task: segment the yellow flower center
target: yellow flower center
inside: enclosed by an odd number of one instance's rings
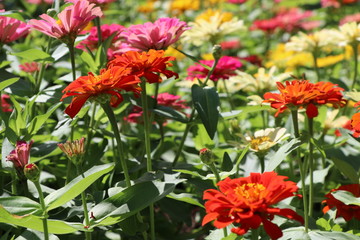
[[[266,136],[263,136],[261,137],[251,139],[250,145],[251,143],[251,148],[255,150],[259,150],[259,145],[265,142],[273,143],[271,142],[273,142],[270,137]]]
[[[60,26],[63,26],[62,21],[60,19],[56,21],[56,24]]]
[[[234,191],[240,200],[241,200],[247,203],[251,203],[256,202],[264,198],[265,198],[268,193],[268,192],[265,186],[259,183],[248,183],[246,184],[240,185],[234,189]]]

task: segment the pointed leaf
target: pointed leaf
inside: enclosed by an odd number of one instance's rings
[[[338,200],[342,202],[346,205],[355,205],[360,206],[360,197],[356,197],[350,192],[342,190],[340,190],[330,193]]]
[[[20,78],[16,77],[15,78],[11,78],[0,82],[0,91],[1,91],[10,85],[18,81]]]
[[[307,234],[309,235],[311,240],[352,240],[359,240],[360,238],[360,237],[349,233],[339,232],[335,231],[331,232],[321,231],[311,231]]]
[[[175,194],[176,193],[171,193],[166,197],[173,199],[184,202],[197,206],[204,208],[204,207],[195,197],[195,195],[187,193]]]
[[[23,58],[30,61],[41,62],[43,61],[48,62],[54,62],[54,58],[45,52],[38,49],[29,49],[22,52],[14,53],[11,54],[22,58]]]
[[[221,167],[221,171],[231,171],[234,165],[228,153],[226,152],[224,152],[223,159]]]
[[[11,197],[1,197],[0,200],[0,206],[2,206],[7,211],[12,214],[18,215],[33,214],[36,212],[41,211],[41,207],[40,204],[26,197],[18,196],[13,196]]]
[[[43,125],[48,119],[51,115],[62,103],[60,102],[50,107],[46,113],[41,115],[36,116],[30,123],[30,124],[28,127],[28,133],[31,135],[36,134],[37,132]]]
[[[334,163],[337,168],[338,168],[340,172],[350,179],[353,183],[359,183],[359,177],[355,169],[348,163],[336,157],[332,157],[331,159]]]
[[[188,121],[184,114],[170,107],[163,106],[157,105],[155,109],[152,109],[153,112],[158,115],[163,117],[184,123],[187,123]]]
[[[93,167],[84,173],[84,177],[80,175],[65,186],[56,191],[55,191],[48,195],[45,199],[45,203],[48,211],[55,208],[59,207],[78,196],[82,192],[99,178],[103,175],[109,172],[114,169],[114,164],[110,163],[111,164],[107,164]]]

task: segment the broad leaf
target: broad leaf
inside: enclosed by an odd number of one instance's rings
[[[197,110],[201,119],[210,138],[213,139],[217,130],[217,126],[218,122],[219,114],[218,108],[220,103],[218,94],[216,88],[210,87],[206,87],[202,88],[195,84],[192,87],[192,97],[195,109]]]
[[[0,206],[1,206],[7,211],[12,214],[18,215],[23,216],[21,215],[32,214],[33,214],[42,210],[40,204],[26,197],[18,196],[14,196],[10,197],[1,197],[0,200]]]
[[[336,157],[332,157],[331,159],[334,163],[337,168],[338,168],[340,172],[350,179],[353,183],[359,183],[359,177],[357,173],[352,166],[348,163]]]
[[[37,132],[43,125],[48,119],[51,115],[62,103],[60,102],[50,107],[46,113],[41,115],[36,116],[30,123],[30,124],[28,127],[28,133],[31,135],[36,134]]]
[[[309,235],[311,240],[352,240],[359,240],[360,238],[360,237],[349,233],[339,232],[335,231],[331,232],[321,231],[311,231],[307,234]]]
[[[195,197],[195,195],[187,193],[175,194],[176,193],[171,193],[166,197],[173,199],[184,202],[197,206],[204,208],[204,207]]]
[[[59,207],[78,196],[82,192],[99,178],[103,175],[109,172],[114,168],[114,164],[110,163],[112,164],[107,164],[93,167],[84,173],[84,177],[80,175],[65,186],[56,191],[55,191],[48,195],[45,199],[45,203],[48,211],[55,208]]]
[[[184,123],[187,123],[188,121],[185,115],[178,111],[170,107],[162,106],[158,105],[155,109],[152,109],[153,112],[158,115],[163,117]]]
[[[54,62],[54,58],[45,52],[38,49],[30,49],[22,52],[14,53],[11,54],[25,59],[30,61],[41,62],[43,61],[48,62]]]
[[[340,190],[330,193],[338,200],[342,202],[346,205],[355,205],[360,206],[360,197],[356,197],[351,193],[347,191],[341,190]]]
[[[16,77],[15,78],[11,78],[0,82],[0,91],[1,91],[10,85],[18,81],[20,78]]]

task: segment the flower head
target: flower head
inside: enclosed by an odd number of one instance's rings
[[[101,99],[105,96],[105,101],[110,100],[110,104],[113,108],[117,106],[123,101],[123,97],[119,92],[123,90],[128,91],[132,91],[135,93],[141,92],[138,86],[140,79],[133,75],[129,75],[131,70],[123,67],[116,67],[118,66],[100,70],[100,75],[96,76],[90,72],[88,76],[83,76],[78,78],[74,81],[69,84],[63,91],[64,95],[62,96],[61,101],[67,97],[74,96],[70,105],[66,108],[65,112],[72,118],[78,113],[87,100],[91,97],[97,100]]]
[[[293,109],[306,108],[306,113],[309,118],[313,118],[317,116],[318,112],[317,105],[331,104],[335,108],[343,107],[346,103],[346,100],[342,98],[343,96],[341,92],[344,90],[336,85],[329,82],[320,82],[315,84],[311,83],[307,80],[294,80],[292,81],[286,81],[284,86],[281,82],[277,82],[279,92],[281,94],[268,92],[264,94],[264,102],[270,103],[272,107],[278,110],[274,117],[276,117],[287,109]]]
[[[29,163],[25,165],[23,171],[26,178],[33,182],[37,182],[39,180],[40,176],[40,171],[36,164],[32,163]]]
[[[1,110],[4,112],[12,112],[12,109],[11,105],[8,101],[10,100],[10,96],[6,94],[2,94],[1,97]]]
[[[321,6],[324,7],[329,7],[340,8],[342,4],[343,5],[355,3],[359,0],[321,0]]]
[[[7,44],[27,35],[30,31],[30,26],[27,24],[21,21],[20,20],[5,16],[0,16],[0,45],[3,44]],[[0,10],[0,13],[6,11],[4,10]]]
[[[124,26],[117,24],[113,24],[109,25],[105,24],[101,26],[101,33],[102,39],[106,39],[115,34],[113,38],[107,51],[107,55],[109,59],[112,59],[115,53],[120,47],[121,45],[120,34],[125,28]],[[94,50],[98,48],[99,39],[98,38],[97,27],[92,27],[90,31],[90,34],[87,39],[83,40],[75,47],[84,50]]]
[[[210,79],[214,81],[218,81],[220,79],[227,79],[231,76],[232,76],[236,75],[235,70],[236,70],[242,66],[242,63],[236,58],[234,57],[224,56],[219,59],[219,60],[211,76],[210,75]],[[208,73],[210,71],[199,64],[197,63],[193,66],[191,66],[187,69],[188,75],[187,79],[193,80],[197,78],[206,78],[206,77]],[[212,67],[214,60],[200,60],[200,63],[204,64],[210,67]]]
[[[249,229],[257,229],[262,223],[268,235],[273,239],[279,239],[282,235],[281,229],[271,221],[275,215],[281,216],[296,220],[303,223],[303,218],[294,211],[290,209],[282,209],[271,206],[289,197],[295,196],[295,193],[298,189],[295,182],[289,181],[284,181],[288,178],[284,176],[279,176],[274,172],[266,172],[262,174],[258,173],[253,173],[248,177],[233,179],[227,178],[217,183],[219,190],[210,189],[205,191],[204,194],[206,213],[202,223],[203,225],[214,220],[214,226],[217,228],[223,228],[231,224],[236,227],[230,230],[236,234],[241,235],[245,234]]]
[[[336,209],[336,218],[339,217],[343,217],[346,221],[350,221],[353,217],[354,218],[360,221],[360,206],[351,204],[347,205],[334,197],[331,193],[341,190],[347,191],[354,195],[354,197],[359,198],[360,196],[360,184],[351,184],[349,185],[345,185],[338,187],[340,188],[333,189],[327,194],[324,196],[328,198],[322,202],[328,205],[323,208],[323,212],[325,213],[331,209],[335,207]]]
[[[28,143],[24,141],[17,141],[14,151],[13,149],[8,156],[6,158],[7,161],[11,161],[13,164],[17,172],[19,177],[23,177],[23,170],[25,166],[29,163],[30,151],[33,142],[32,140]]]
[[[19,64],[19,68],[23,71],[29,73],[33,73],[39,71],[40,69],[39,63],[35,62],[26,62],[28,63],[24,63],[20,65]]]
[[[355,22],[360,23],[360,13],[355,13],[357,14],[348,15],[343,18],[340,20],[340,24],[338,25],[343,25],[343,24],[351,22]]]
[[[272,147],[285,139],[291,135],[287,133],[285,128],[267,128],[267,129],[256,131],[253,136],[247,136],[246,139],[250,144],[250,149],[255,152],[265,152],[269,150]]]
[[[176,18],[160,18],[153,23],[149,22],[137,25],[133,25],[126,29],[121,33],[121,37],[124,38],[124,44],[118,52],[137,51],[147,51],[151,49],[160,50],[166,50],[169,46],[178,41],[180,37],[188,28],[186,23]]]
[[[39,5],[40,4],[44,3],[49,5],[53,3],[55,1],[53,0],[27,0],[28,3],[35,4]]]
[[[355,22],[351,22],[341,25],[339,28],[341,36],[339,42],[340,46],[353,45],[357,46],[358,43],[360,43],[360,24],[358,24]]]
[[[351,117],[351,121],[350,124],[351,128],[354,132],[354,136],[357,137],[359,137],[360,135],[360,112],[357,113],[356,113]],[[360,101],[355,104],[355,107],[360,105]]]
[[[58,14],[58,20],[56,20],[50,16],[46,14],[39,15],[42,20],[31,19],[29,22],[30,25],[37,30],[40,31],[49,36],[60,40],[67,44],[73,44],[77,36],[88,24],[92,20],[96,17],[102,16],[102,12],[100,7],[95,7],[95,4],[91,4],[86,0],[75,0],[73,5],[66,7],[63,11]]]
[[[85,139],[83,136],[80,140],[68,141],[64,143],[59,143],[58,146],[67,156],[75,165],[77,165],[82,162],[82,158],[85,152],[84,145]]]
[[[171,61],[175,60],[175,58],[169,56],[165,58],[163,50],[155,50],[151,49],[147,52],[142,52],[140,53],[136,51],[129,51],[120,55],[115,55],[115,58],[109,62],[109,66],[118,66],[128,68],[131,70],[131,74],[139,77],[143,77],[150,83],[162,82],[162,78],[158,75],[156,73],[164,74],[168,79],[174,76],[178,79],[178,74],[174,72],[166,69],[168,66],[172,66]]]

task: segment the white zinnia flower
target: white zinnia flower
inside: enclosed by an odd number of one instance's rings
[[[205,42],[210,42],[213,44],[219,43],[222,38],[227,35],[234,32],[245,29],[244,25],[242,20],[238,20],[237,18],[233,18],[232,20],[224,22],[222,17],[220,13],[216,12],[213,16],[211,16],[209,21],[203,19],[199,19],[194,22],[191,22],[188,24],[191,28],[184,33],[182,39],[183,42],[189,42],[197,46],[201,45]]]
[[[250,150],[257,152],[266,151],[286,138],[290,136],[290,134],[286,133],[286,129],[284,128],[267,128],[267,129],[256,131],[253,136],[247,136],[246,139],[250,144]]]
[[[340,31],[341,37],[339,44],[340,46],[344,46],[349,45],[356,44],[356,42],[360,42],[360,24],[358,24],[355,22],[352,22],[344,24],[343,25],[339,27]]]

